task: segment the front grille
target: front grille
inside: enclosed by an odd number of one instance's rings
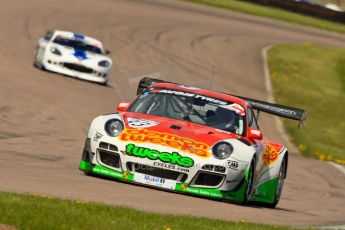
[[[136,172],[161,178],[173,180],[175,180],[182,183],[183,182],[187,179],[188,175],[185,173],[174,171],[166,169],[159,168],[151,166],[139,164],[138,163],[128,162],[127,165],[127,169],[132,172]]]
[[[215,187],[219,186],[222,182],[224,178],[224,175],[207,172],[199,172],[195,178],[192,182],[192,185],[203,186],[211,187]]]
[[[93,69],[80,65],[71,63],[64,63],[63,66],[69,69],[78,71],[84,73],[92,73],[93,71]]]
[[[208,164],[203,166],[202,165],[202,169],[213,171],[214,167],[214,165],[210,165]]]
[[[215,165],[211,165],[207,164],[203,166],[202,165],[202,169],[206,170],[213,171],[221,173],[225,173],[226,169],[224,166]]]
[[[104,142],[102,142],[99,144],[99,148],[108,149],[109,144]]]
[[[110,152],[102,150],[99,150],[99,156],[100,160],[104,165],[116,168],[120,168],[120,157],[118,153]]]
[[[118,152],[118,150],[117,146],[109,144],[104,142],[100,142],[99,147],[100,148],[106,149],[109,150]]]
[[[224,166],[215,166],[215,170],[216,172],[225,173],[226,170]]]

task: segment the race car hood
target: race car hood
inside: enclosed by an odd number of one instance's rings
[[[53,43],[51,46],[57,48],[62,54],[61,58],[62,56],[66,61],[77,62],[86,62],[91,63],[89,62],[97,63],[104,60],[108,61],[111,63],[112,62],[110,58],[109,57],[104,55],[86,51],[81,49],[75,49],[71,47],[68,47]]]
[[[241,137],[235,134],[209,127],[185,121],[150,115],[130,112],[124,112],[122,116],[124,123],[125,129],[119,138],[123,141],[133,141],[139,143],[149,142],[156,145],[162,145],[180,150],[183,152],[188,152],[201,157],[210,157],[210,148],[216,143],[224,139],[239,138]]]

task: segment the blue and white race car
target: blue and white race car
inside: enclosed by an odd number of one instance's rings
[[[112,61],[110,57],[106,56],[110,51],[105,50],[101,42],[93,38],[79,34],[77,34],[70,32],[56,30],[54,31],[48,31],[45,36],[39,39],[34,60],[34,65],[38,68],[67,75],[81,79],[95,82],[106,85],[112,68]]]

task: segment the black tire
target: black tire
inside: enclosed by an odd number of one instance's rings
[[[286,175],[287,167],[287,157],[284,157],[284,158],[281,164],[279,172],[277,185],[275,191],[275,195],[274,200],[272,204],[268,204],[268,207],[271,208],[275,208],[279,201],[281,197],[282,192],[285,179]]]
[[[100,83],[100,85],[107,86],[108,82],[103,82],[105,83]]]
[[[38,50],[36,50],[35,56],[33,64],[35,67],[44,71],[45,69],[42,63],[39,63],[38,59],[37,61]]]
[[[253,158],[250,167],[250,171],[248,177],[248,183],[247,181],[244,194],[244,198],[242,204],[244,205],[248,204],[249,201],[251,197],[254,182],[255,166],[256,168],[255,158]]]

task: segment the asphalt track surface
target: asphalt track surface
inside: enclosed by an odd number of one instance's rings
[[[312,43],[332,45],[341,47],[345,46],[345,38],[341,35],[245,15],[183,2],[167,1],[85,0],[81,1],[11,0],[1,0],[0,17],[0,190],[24,193],[41,193],[65,198],[80,199],[115,205],[122,205],[149,211],[210,217],[229,220],[245,219],[254,222],[303,226],[337,224],[345,224],[345,175],[329,164],[291,154],[288,176],[281,200],[275,210],[253,205],[248,207],[189,196],[108,180],[85,176],[77,170],[84,142],[91,120],[97,115],[114,111],[119,100],[134,98],[135,82],[142,74],[164,72],[166,79],[186,83],[209,80],[213,69],[213,88],[221,88],[229,92],[259,99],[267,99],[264,78],[261,51],[267,45],[285,43]],[[49,29],[63,29],[87,34],[99,38],[111,52],[114,63],[113,74],[108,87],[98,85],[51,73],[41,71],[33,67],[32,62],[37,39]],[[260,123],[268,137],[281,142],[285,141],[271,117],[263,116]]]

